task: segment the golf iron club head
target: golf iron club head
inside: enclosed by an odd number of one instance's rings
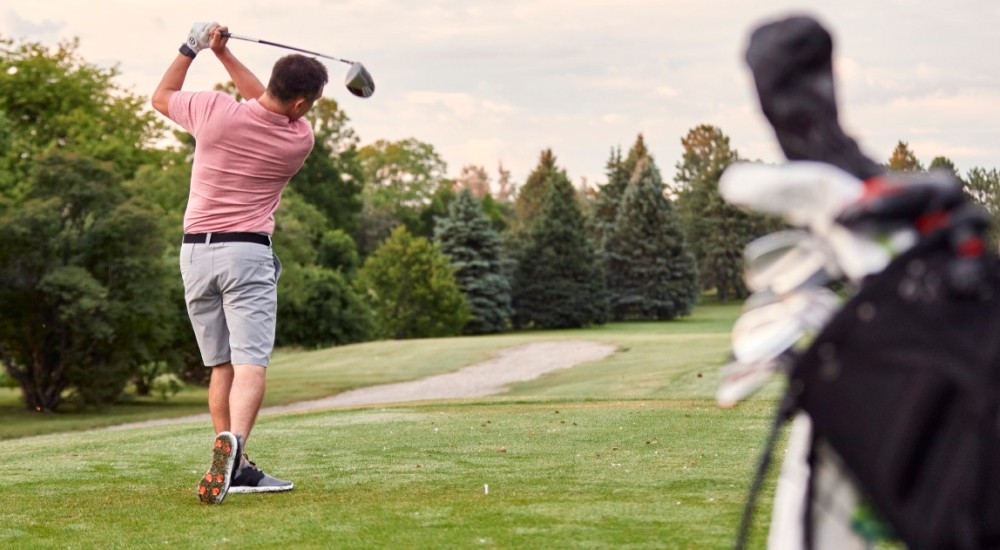
[[[745,363],[738,361],[733,361],[723,367],[719,384],[715,397],[718,405],[723,408],[731,408],[756,392],[771,380],[777,373],[787,371],[791,363],[790,354],[785,353],[771,359],[752,363]]]
[[[841,299],[835,292],[823,287],[806,287],[770,300],[762,300],[753,307],[744,311],[733,326],[731,337],[732,351],[736,361],[749,364],[771,360],[796,346],[802,338],[820,331],[841,306]]]
[[[798,230],[785,230],[775,232],[756,239],[747,245],[744,252],[744,279],[748,289],[754,292],[768,291],[778,295],[786,293],[805,286],[821,286],[839,277],[832,254],[820,239],[806,231]]]

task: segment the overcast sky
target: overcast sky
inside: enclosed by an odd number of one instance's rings
[[[194,21],[217,20],[235,32],[363,62],[376,80],[376,94],[367,100],[351,96],[341,85],[347,66],[330,61],[331,83],[324,94],[339,101],[362,144],[413,137],[433,145],[456,176],[467,163],[484,166],[495,180],[498,161],[508,168],[517,183],[523,182],[544,148],[552,148],[573,181],[605,182],[604,166],[613,147],[629,148],[641,132],[666,179],[672,178],[681,153],[680,139],[694,126],[705,123],[720,126],[743,157],[777,162],[782,157],[759,110],[742,56],[751,30],[758,23],[795,12],[815,15],[833,33],[842,124],[875,160],[885,161],[898,140],[906,140],[925,166],[937,155],[949,156],[963,172],[974,166],[1000,168],[1000,3],[993,0],[850,0],[803,2],[776,0],[220,0],[5,0],[0,7],[0,36],[51,44],[78,36],[85,60],[103,66],[119,66],[121,86],[148,97]],[[232,40],[229,47],[264,80],[283,50]],[[228,78],[212,55],[197,58],[185,89],[207,88]]]

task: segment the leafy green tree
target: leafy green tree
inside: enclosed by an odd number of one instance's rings
[[[348,344],[368,340],[373,330],[371,311],[352,283],[358,264],[358,253],[353,241],[343,230],[330,230],[328,218],[309,201],[292,189],[286,189],[281,206],[276,214],[276,225],[273,247],[283,266],[278,283],[278,321],[276,333],[276,345],[314,347]]]
[[[500,332],[506,329],[511,316],[510,284],[503,270],[501,255],[501,240],[483,211],[481,203],[467,187],[459,193],[449,207],[447,217],[439,218],[435,231],[435,239],[456,269],[456,281],[464,293],[470,308],[471,318],[464,328],[465,334],[479,334]]]
[[[154,213],[142,196],[128,196],[111,164],[75,155],[59,153],[40,157],[22,202],[0,215],[0,276],[5,284],[0,287],[0,353],[7,373],[19,383],[28,409],[54,412],[70,389],[82,404],[107,404],[118,397],[139,366],[165,356],[170,334],[164,331],[172,311],[163,283],[169,268],[164,256],[166,244],[157,225],[148,223]]]
[[[379,140],[360,149],[358,155],[364,176],[363,207],[356,240],[363,256],[370,254],[389,234],[396,225],[403,224],[413,233],[430,235],[434,227],[422,224],[420,214],[430,204],[445,178],[446,164],[431,145],[412,138],[394,142]]]
[[[398,226],[381,246],[364,261],[355,283],[370,305],[374,315],[376,336],[398,339],[451,336],[459,334],[470,318],[469,309],[464,296],[455,279],[455,268],[450,265],[448,258],[437,245],[425,238],[412,236],[404,226]]]
[[[564,171],[555,167],[551,151],[542,154],[539,165],[525,186],[525,191],[532,187],[532,193],[545,191],[538,212],[529,218],[532,222],[524,232],[523,245],[514,249],[516,264],[512,279],[512,298],[515,314],[513,319],[515,326],[537,328],[572,328],[607,322],[607,299],[604,275],[593,246],[586,233],[585,222],[571,185]]]
[[[437,220],[447,216],[451,204],[457,196],[454,184],[451,180],[443,180],[435,191],[428,203],[420,210],[416,222],[408,225],[408,229],[416,236],[433,238]]]
[[[343,272],[314,264],[308,265],[296,264],[283,270],[280,281],[284,290],[280,295],[276,341],[284,345],[292,345],[314,348],[362,342],[370,338],[373,330],[372,312]]]
[[[292,179],[288,184],[324,214],[333,228],[343,229],[349,233],[357,231],[362,205],[361,194],[364,182],[364,175],[361,165],[357,146],[358,140],[353,131],[347,125],[348,119],[335,100],[319,99],[306,116],[312,123],[316,138],[313,150],[298,173]]]
[[[721,301],[744,298],[749,294],[743,279],[743,250],[751,240],[780,227],[780,222],[743,210],[724,201],[718,193],[718,182],[724,170],[732,163],[739,160],[739,153],[730,147],[729,139],[719,128],[708,125],[699,125],[691,130],[682,140],[684,151],[682,159],[677,165],[677,172],[674,178],[678,209],[689,245],[698,261],[698,272],[704,289],[715,289]]]
[[[651,158],[646,156],[640,160],[621,202],[616,222],[609,231],[605,247],[606,269],[611,316],[615,320],[639,319],[644,320],[667,320],[689,314],[697,303],[699,288],[696,259],[689,249],[678,218],[670,201],[665,198],[662,180]]]
[[[147,165],[140,168],[133,179],[123,183],[127,193],[143,197],[153,213],[149,221],[156,225],[167,243],[164,254],[169,268],[166,278],[162,283],[172,305],[172,313],[162,326],[162,333],[168,342],[166,349],[171,351],[162,360],[143,365],[135,377],[136,394],[148,395],[152,392],[155,378],[167,374],[175,374],[189,384],[207,385],[211,371],[204,366],[190,323],[184,298],[183,283],[177,269],[183,223],[183,215],[188,196],[191,173],[191,163],[185,159],[191,152],[186,145],[177,149],[165,151],[163,165]]]
[[[907,142],[899,140],[889,159],[887,166],[890,170],[905,172],[921,172],[925,169],[912,151],[911,151]]]
[[[109,162],[120,177],[129,178],[140,165],[158,162],[159,154],[152,146],[162,135],[164,127],[146,107],[146,100],[119,87],[113,80],[120,74],[117,68],[105,69],[85,62],[78,53],[79,41],[64,42],[51,51],[41,44],[0,39],[0,120],[0,188],[0,196],[14,199],[29,192],[24,186],[30,182],[31,168],[35,158],[58,150]]]

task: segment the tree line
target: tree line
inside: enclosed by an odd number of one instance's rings
[[[279,281],[277,346],[315,348],[367,341],[587,326],[622,320],[670,320],[690,314],[704,290],[714,291],[721,300],[741,300],[748,295],[742,279],[742,250],[749,241],[781,226],[779,221],[739,210],[719,198],[717,183],[724,168],[741,158],[720,128],[700,124],[681,139],[684,152],[667,182],[641,134],[627,151],[612,147],[606,165],[607,181],[595,188],[574,187],[553,151],[544,149],[523,185],[513,181],[501,164],[494,179],[484,167],[466,165],[453,180],[434,147],[415,138],[362,145],[337,101],[323,98],[308,115],[317,137],[314,151],[286,190],[276,217],[274,247],[285,268]],[[100,68],[80,58],[76,41],[49,50],[38,43],[0,40],[0,162],[0,356],[6,383],[19,387],[29,410],[52,411],[65,404],[94,407],[113,402],[130,390],[145,396],[169,380],[203,384],[206,377],[188,321],[177,264],[194,144],[187,133],[173,133],[147,106],[147,99],[116,86],[117,69]],[[974,168],[963,179],[970,193],[997,215],[1000,193],[996,171]],[[923,169],[901,141],[887,165],[895,169]],[[941,156],[931,166],[958,171]],[[217,89],[236,94],[231,82]]]

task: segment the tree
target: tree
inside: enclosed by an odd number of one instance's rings
[[[359,272],[355,284],[370,305],[374,314],[376,336],[399,339],[458,335],[470,318],[468,306],[455,278],[455,270],[438,246],[425,238],[412,236],[404,226],[398,226],[382,246],[366,259]]]
[[[357,240],[363,256],[370,254],[389,234],[394,227],[402,222],[414,233],[420,230],[420,213],[433,199],[433,195],[440,187],[445,177],[446,165],[432,145],[410,138],[394,142],[379,140],[360,149],[358,155],[364,175],[363,206]]]
[[[606,165],[607,182],[600,187],[591,221],[593,235],[602,248],[607,233],[614,225],[618,216],[618,211],[620,204],[638,164],[643,159],[653,159],[645,143],[643,135],[639,134],[627,156],[623,160],[620,149],[613,149]],[[653,170],[658,170],[653,162],[651,166]]]
[[[456,281],[464,293],[470,310],[471,318],[462,331],[467,334],[480,334],[500,332],[506,329],[511,316],[510,284],[502,269],[501,250],[501,239],[484,213],[480,202],[468,188],[459,193],[449,207],[447,217],[439,218],[435,231],[435,239],[456,270]]]
[[[925,170],[922,165],[910,149],[907,142],[900,140],[897,144],[890,157],[887,166],[891,170],[906,172],[921,172]]]
[[[467,189],[478,199],[481,200],[491,194],[490,181],[490,177],[486,170],[482,166],[470,165],[462,166],[461,172],[455,183],[455,190],[458,192]]]
[[[966,191],[975,201],[984,207],[991,217],[992,221],[988,234],[991,248],[996,251],[1000,229],[1000,173],[995,169],[987,169],[975,167],[968,171],[964,182]]]
[[[928,170],[937,170],[946,172],[952,176],[957,182],[963,182],[963,180],[959,174],[957,167],[948,157],[938,156],[934,158],[929,166]]]
[[[532,172],[518,194],[515,204],[515,231],[522,231],[530,227],[540,212],[542,203],[547,194],[552,181],[559,180],[565,180],[569,184],[565,171],[560,169],[556,165],[556,157],[550,148],[541,152],[538,165]]]
[[[357,146],[358,139],[347,125],[348,119],[335,100],[320,98],[306,116],[313,125],[316,140],[314,148],[302,167],[288,184],[326,216],[331,227],[343,229],[349,233],[357,231],[362,205],[361,195],[364,184],[364,175]]]
[[[537,213],[529,217],[531,224],[524,230],[523,245],[514,249],[516,264],[512,280],[512,295],[515,314],[513,319],[515,326],[538,328],[572,328],[602,323],[607,320],[607,301],[604,276],[592,244],[586,234],[585,223],[571,185],[564,171],[555,167],[552,152],[546,150],[524,189],[533,193],[545,193]],[[533,207],[530,202],[525,202],[526,214]]]
[[[724,170],[733,162],[739,160],[739,153],[730,148],[729,139],[717,126],[701,125],[692,129],[682,140],[684,151],[682,159],[677,165],[677,173],[674,177],[678,208],[687,239],[698,262],[698,272],[704,288],[714,288],[722,301],[745,298],[748,294],[743,278],[743,249],[753,239],[781,227],[780,223],[773,219],[750,213],[725,202],[718,193],[718,182]]]
[[[498,164],[498,174],[497,191],[495,196],[498,201],[506,203],[512,201],[518,191],[517,185],[511,181],[511,172],[503,167],[502,162]]]
[[[39,156],[60,151],[109,162],[120,177],[129,178],[140,165],[158,162],[159,154],[151,147],[162,135],[164,127],[146,107],[146,100],[122,89],[113,82],[119,72],[116,68],[105,69],[85,62],[78,53],[79,41],[63,42],[51,51],[39,43],[21,43],[0,39],[0,128],[0,195],[13,200],[29,191],[23,187],[30,182],[32,164]]]
[[[664,196],[663,183],[651,158],[647,157],[639,161],[621,202],[616,221],[609,231],[605,246],[606,269],[611,316],[615,319],[667,320],[689,314],[697,302],[699,290],[696,260],[689,250],[678,218],[671,203]]]
[[[351,237],[342,230],[331,230],[328,219],[311,203],[292,189],[286,189],[281,206],[276,214],[276,227],[273,246],[284,267],[278,282],[279,301],[276,344],[302,346],[312,348],[353,343],[368,340],[373,333],[373,322],[369,308],[352,284],[358,262],[357,249]]]
[[[164,255],[166,244],[159,227],[148,222],[155,214],[140,195],[127,195],[112,165],[76,155],[58,153],[40,157],[22,202],[0,215],[0,275],[5,284],[0,287],[0,356],[9,375],[19,383],[28,409],[53,412],[61,404],[65,390],[73,390],[82,404],[105,404],[117,398],[139,366],[167,355],[171,309],[164,283],[169,267]]]

